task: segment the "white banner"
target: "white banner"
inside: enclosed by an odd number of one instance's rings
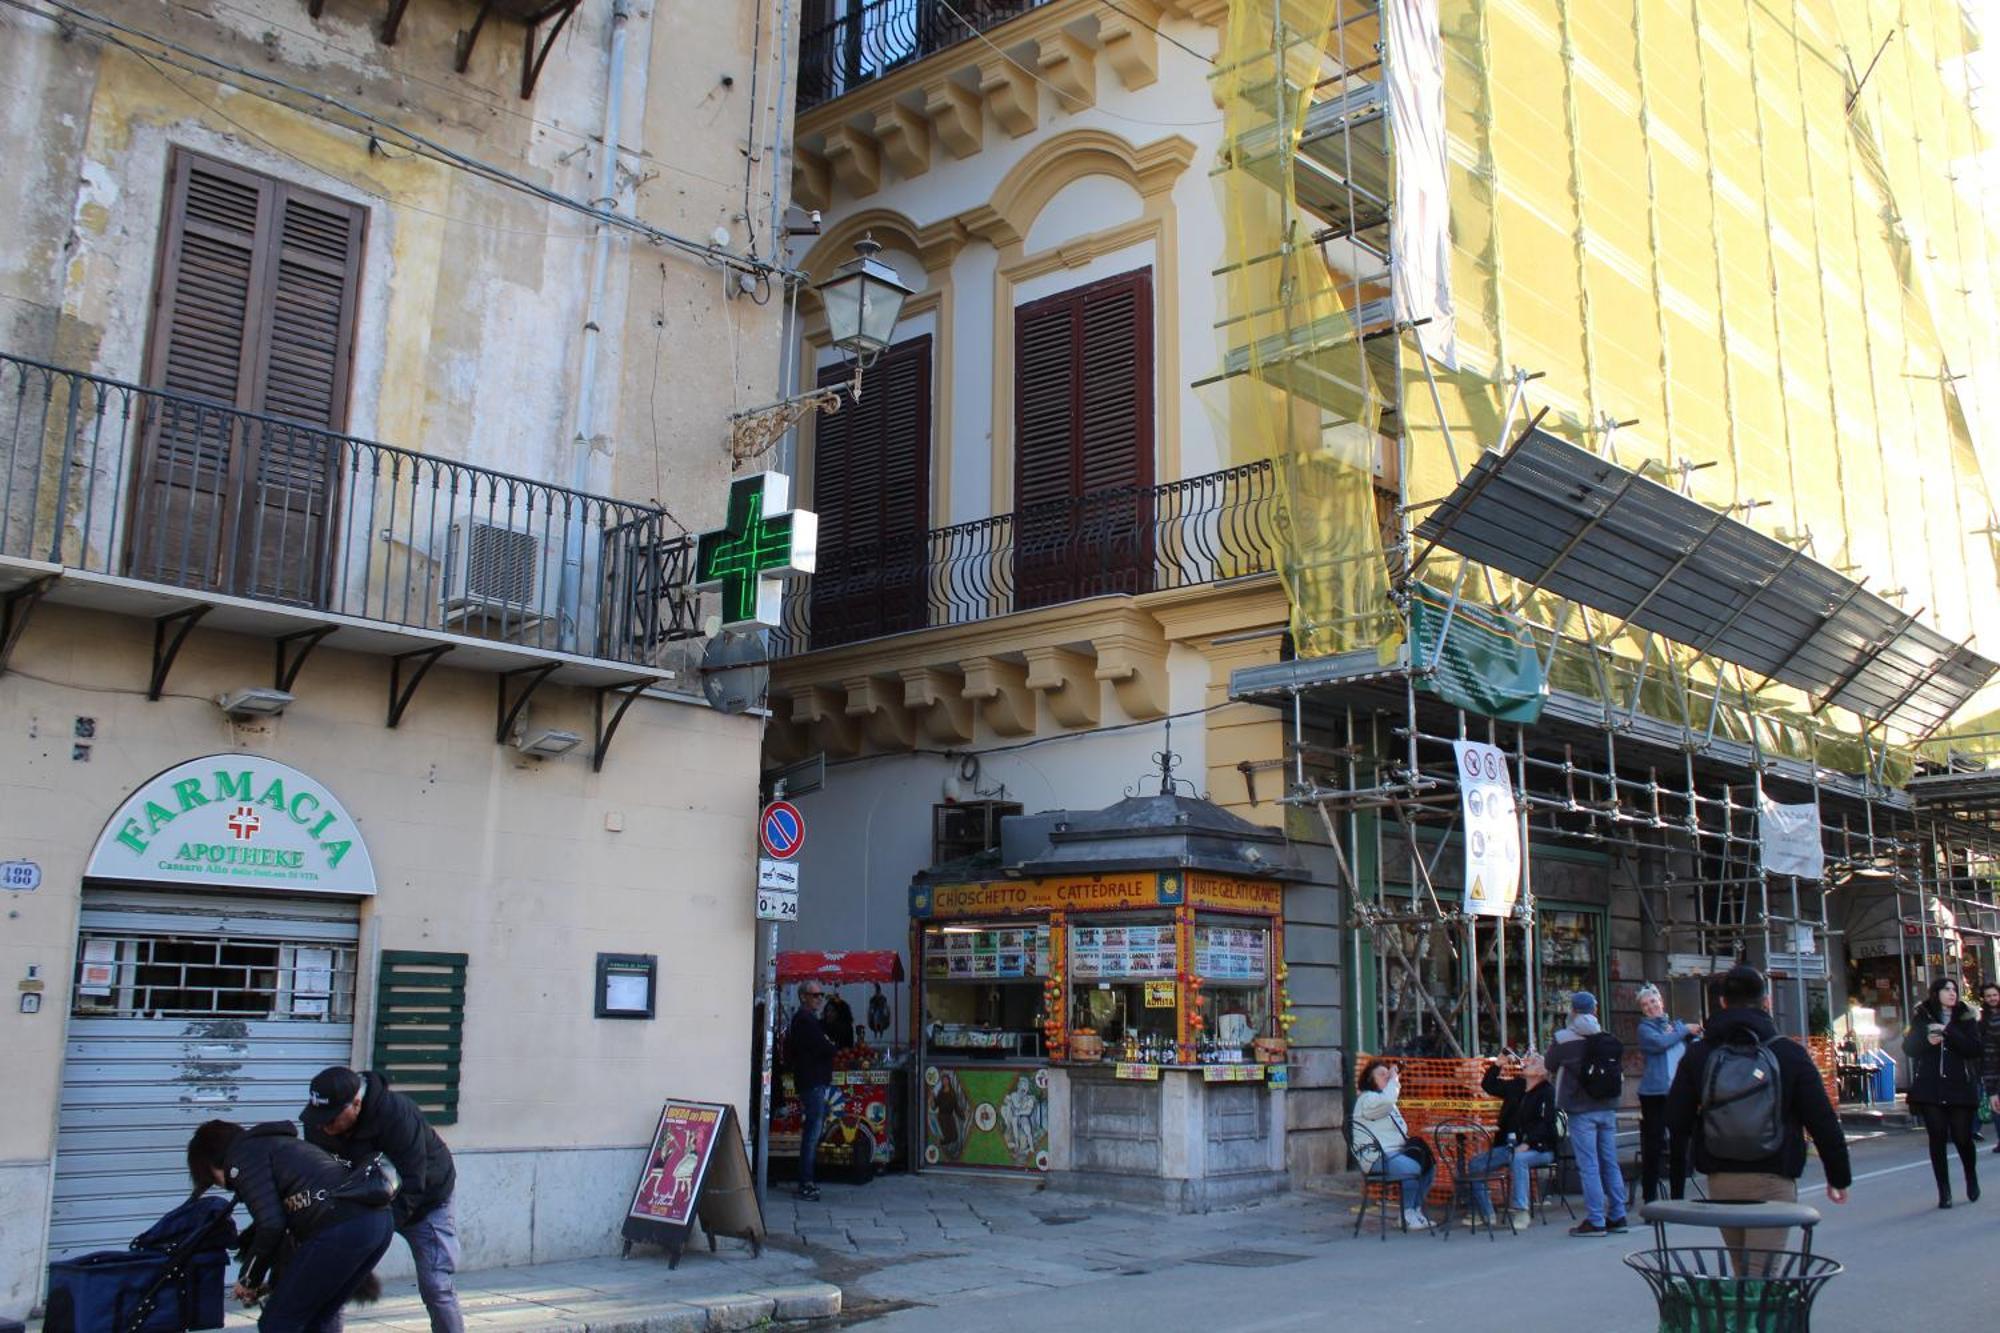
[[[1760,801],[1759,833],[1761,866],[1765,872],[1816,880],[1824,877],[1824,856],[1817,803],[1794,805],[1780,804],[1766,797]]]
[[[1385,78],[1395,152],[1395,205],[1390,218],[1397,272],[1394,293],[1397,321],[1430,321],[1415,331],[1423,350],[1449,368],[1457,369],[1451,274],[1450,208],[1446,142],[1443,53],[1435,0],[1392,0],[1382,8],[1390,55]]]
[[[1507,756],[1498,747],[1478,742],[1458,741],[1454,743],[1459,772],[1465,864],[1465,909],[1474,915],[1505,916],[1511,913],[1519,892],[1522,866],[1520,826]]]

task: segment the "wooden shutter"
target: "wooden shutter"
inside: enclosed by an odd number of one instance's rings
[[[464,953],[384,950],[380,961],[372,1069],[388,1076],[396,1090],[414,1100],[432,1125],[456,1124],[459,1101],[468,956]]]
[[[148,401],[138,463],[128,569],[142,578],[306,604],[321,602],[341,445],[328,434],[344,428],[364,215],[351,205],[190,153],[176,152],[173,161],[148,371],[148,383],[203,402],[164,397]],[[232,414],[231,409],[283,418],[277,424]]]
[[[1152,304],[1149,270],[1139,270],[1021,306],[1015,311],[1015,607],[1020,609],[1109,592],[1140,592],[1151,588],[1153,447]]]
[[[932,341],[927,335],[892,346],[865,375],[861,402],[846,401],[838,413],[815,419],[813,507],[820,517],[819,562],[812,584],[812,645],[817,648],[923,627],[927,622],[930,426]],[[854,368],[848,363],[827,368],[818,379],[823,388],[850,382]]]

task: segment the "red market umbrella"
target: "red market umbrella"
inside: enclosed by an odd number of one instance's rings
[[[860,982],[899,983],[906,978],[899,954],[892,950],[846,950],[842,951],[781,951],[777,956],[778,981],[782,984],[792,984],[810,979],[832,984],[843,984]]]

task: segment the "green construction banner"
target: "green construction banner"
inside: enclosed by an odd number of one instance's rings
[[[1538,721],[1547,693],[1546,679],[1532,638],[1514,618],[1460,601],[1454,610],[1430,594],[1418,592],[1411,601],[1411,666],[1418,674],[1419,686],[1458,707],[1503,721],[1528,724]]]

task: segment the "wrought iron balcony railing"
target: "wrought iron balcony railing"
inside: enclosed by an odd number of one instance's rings
[[[912,630],[976,622],[1020,611],[1106,594],[1134,594],[1210,583],[1275,570],[1276,510],[1272,464],[1263,461],[1148,488],[1114,488],[886,542],[822,542],[815,576],[787,596],[784,626],[772,636],[774,658]]]
[[[670,530],[661,509],[572,491],[449,459],[409,451],[208,400],[0,354],[0,556],[179,588],[200,595],[236,597],[411,628],[438,630],[622,663],[649,664],[659,642],[699,632],[684,589],[693,541]]]
[[[872,0],[849,7],[848,0],[833,0],[830,9],[847,11],[831,21],[804,33],[800,47],[798,109],[803,111],[840,96],[895,69],[968,40],[1044,3],[1048,0]]]

